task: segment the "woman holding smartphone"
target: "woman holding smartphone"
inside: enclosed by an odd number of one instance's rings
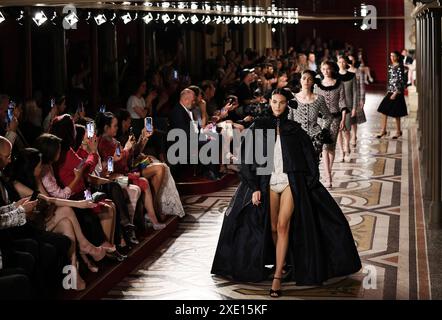
[[[106,249],[103,247],[96,247],[90,243],[84,234],[75,214],[72,208],[87,209],[91,209],[98,206],[92,202],[84,200],[76,201],[55,198],[49,196],[42,182],[42,157],[45,157],[36,149],[30,148],[26,148],[18,155],[18,159],[15,163],[18,167],[14,172],[14,187],[20,198],[31,196],[35,197],[37,190],[39,194],[38,198],[46,204],[47,208],[40,207],[45,212],[51,212],[50,205],[54,205],[53,214],[45,218],[41,227],[48,231],[59,233],[65,235],[70,238],[71,244],[69,255],[71,263],[78,271],[77,245],[78,245],[81,257],[92,272],[97,272],[99,268],[92,266],[86,255],[90,255],[95,261],[99,261],[106,256]],[[86,284],[77,272],[77,290],[81,290],[85,289]]]
[[[158,211],[163,215],[175,215],[183,217],[185,214],[177,188],[173,177],[167,164],[161,162],[153,156],[144,154],[143,151],[148,140],[142,137],[147,137],[149,132],[153,130],[152,118],[145,119],[146,127],[142,132],[138,141],[134,144],[132,156],[134,165],[139,164],[139,168],[141,175],[149,180],[152,185],[152,189]],[[133,138],[131,131],[131,118],[127,110],[120,109],[118,116],[118,127],[117,140],[123,145]],[[148,161],[143,163],[146,158]]]
[[[121,144],[115,139],[118,129],[118,121],[112,112],[106,112],[104,113],[99,113],[96,120],[98,141],[98,149],[103,165],[103,173],[108,174],[107,161],[108,157],[113,157],[114,163],[114,170],[110,177],[115,178],[119,176],[128,176],[130,183],[139,186],[143,192],[144,206],[147,212],[147,217],[152,223],[155,230],[162,230],[167,225],[159,223],[154,205],[154,201],[148,181],[144,177],[140,177],[139,174],[132,174],[128,171],[131,166],[130,160],[133,152],[133,148],[136,142],[134,137],[128,140],[125,145],[120,151],[121,155],[120,157],[116,156],[117,147]],[[148,138],[151,134],[148,134],[147,131],[143,130],[142,139]]]

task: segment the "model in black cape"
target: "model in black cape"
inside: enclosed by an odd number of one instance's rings
[[[284,172],[288,174],[289,182],[293,196],[295,209],[290,222],[289,244],[285,263],[293,267],[289,280],[295,281],[297,285],[320,285],[328,279],[358,272],[361,268],[361,263],[348,222],[339,206],[319,180],[319,172],[312,143],[307,133],[303,131],[299,123],[287,119],[288,109],[277,118],[270,114],[258,119],[248,130],[255,137],[256,129],[276,129],[277,120],[280,126],[280,135],[284,167]],[[269,275],[269,269],[264,266],[275,264],[275,248],[272,238],[270,215],[270,175],[256,175],[256,169],[261,165],[255,164],[246,164],[242,161],[240,173],[241,182],[226,211],[211,271],[214,274],[230,278],[236,281],[255,282],[266,280]],[[254,191],[261,191],[261,204],[255,207],[251,201]],[[252,150],[242,144],[242,155]],[[265,150],[267,135],[264,134],[262,142]]]

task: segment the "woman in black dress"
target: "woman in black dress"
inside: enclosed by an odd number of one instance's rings
[[[388,70],[388,81],[387,94],[378,108],[378,112],[382,113],[382,118],[381,123],[382,131],[377,135],[377,139],[387,135],[387,125],[388,117],[394,117],[396,121],[396,133],[391,139],[397,139],[402,136],[401,125],[401,120],[400,118],[408,115],[407,108],[404,96],[405,83],[404,70],[402,63],[401,55],[397,52],[392,52],[390,56],[392,64],[389,65]]]
[[[319,180],[319,172],[314,148],[310,138],[299,123],[287,119],[288,114],[287,101],[293,98],[293,94],[285,89],[278,89],[273,92],[270,103],[271,107],[268,115],[258,118],[248,130],[242,144],[240,177],[241,182],[226,212],[211,272],[215,274],[231,278],[237,281],[259,282],[266,279],[270,272],[265,265],[276,265],[270,296],[278,298],[281,294],[281,279],[285,263],[294,268],[287,278],[296,281],[296,285],[320,285],[328,279],[351,274],[360,270],[361,262],[347,220],[337,204]],[[253,154],[253,145],[264,147]],[[267,158],[265,163],[258,158],[260,154]]]

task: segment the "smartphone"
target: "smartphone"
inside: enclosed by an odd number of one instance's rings
[[[177,70],[173,70],[172,75],[173,80],[178,80],[178,71]]]
[[[37,198],[40,192],[38,191],[34,191],[30,199],[30,201],[34,201],[38,199]]]
[[[9,123],[13,120],[14,114],[14,109],[12,108],[8,108],[7,117],[7,122]]]
[[[133,127],[130,127],[129,130],[129,136],[132,136],[133,134]]]
[[[146,117],[145,120],[145,127],[148,132],[152,132],[153,130],[153,122],[152,117]]]
[[[116,149],[116,154],[119,158],[121,155],[121,149],[119,144]]]
[[[52,109],[55,105],[55,100],[53,97],[51,100],[51,107]]]
[[[88,122],[86,126],[87,126],[87,136],[88,138],[92,138],[94,136],[95,132],[95,123],[93,122]]]
[[[100,114],[101,113],[105,113],[106,111],[106,105],[101,105],[99,109]]]
[[[108,172],[111,173],[114,171],[114,162],[113,157],[109,157],[108,160],[107,165],[108,163]]]
[[[82,160],[78,166],[75,168],[79,170],[80,169],[81,169],[84,164],[86,160],[87,159],[82,159]]]
[[[90,190],[88,189],[87,188],[84,192],[84,196],[85,200],[92,200],[92,195]]]

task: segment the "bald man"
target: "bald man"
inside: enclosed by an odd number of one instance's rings
[[[169,130],[176,129],[180,129],[185,132],[187,139],[187,164],[183,165],[174,166],[173,171],[175,176],[182,174],[190,163],[190,149],[191,129],[198,140],[199,129],[192,113],[192,108],[195,103],[196,96],[194,91],[186,87],[180,94],[180,98],[179,102],[172,110],[169,116]],[[210,164],[203,167],[205,174],[210,180],[219,180],[218,165]],[[198,141],[198,146],[199,148],[207,142],[205,141]],[[177,142],[174,140],[171,145]]]

